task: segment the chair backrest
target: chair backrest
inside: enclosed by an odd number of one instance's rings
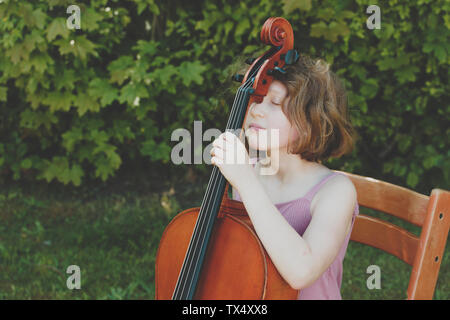
[[[450,220],[450,192],[442,189],[433,189],[430,197],[399,186],[371,178],[339,171],[348,176],[356,187],[359,205],[389,214],[421,227],[421,233],[419,237],[387,221],[361,214],[357,216],[350,239],[382,250],[397,257],[413,267],[407,292],[407,299],[432,299],[434,292],[441,262],[442,261],[449,230]]]

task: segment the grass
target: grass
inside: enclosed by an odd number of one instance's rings
[[[129,194],[110,194],[88,200],[60,199],[53,194],[25,195],[19,190],[3,192],[0,197],[0,299],[152,299],[154,295],[153,277],[156,251],[162,231],[170,219],[170,215],[178,209],[168,205],[162,206],[160,196],[155,193],[137,196]],[[66,274],[67,266],[78,265],[81,271],[81,290],[69,290],[66,285],[66,281],[70,274]]]
[[[412,267],[397,258],[378,249],[365,245],[356,242],[350,241],[344,261],[343,266],[344,270],[341,291],[343,299],[383,300],[386,299],[395,300],[406,299],[409,280],[411,273]],[[448,300],[450,296],[449,283],[450,285],[450,249],[447,243],[444,255],[444,259],[441,263],[440,271],[433,299],[442,300]],[[360,213],[372,216],[392,223],[407,230],[416,236],[420,236],[420,228],[404,221],[386,214],[365,208],[361,208]],[[373,271],[368,273],[367,268],[372,265],[379,266],[381,274],[381,289],[368,289],[367,284],[367,279],[372,275]]]
[[[184,209],[200,205],[206,183],[197,182],[170,190],[170,183],[162,184],[160,190],[145,187],[139,191],[103,192],[92,188],[62,196],[57,191],[40,188],[29,190],[16,186],[1,190],[0,198],[0,299],[154,299],[154,267],[156,250],[164,228],[173,216]],[[400,260],[381,251],[355,242],[350,242],[344,262],[344,272],[341,291],[343,299],[405,299],[411,267]],[[447,246],[434,299],[449,300],[449,250]],[[65,272],[69,265],[79,265],[81,272],[81,290],[69,290],[65,284],[69,275]],[[381,271],[381,289],[368,290],[366,283],[370,274],[365,272],[370,265],[378,265]]]

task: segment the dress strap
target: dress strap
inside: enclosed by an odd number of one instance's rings
[[[309,200],[310,201],[312,201],[313,198],[315,194],[316,194],[323,184],[325,184],[329,179],[338,174],[340,173],[336,172],[332,172],[332,173],[326,176],[320,181],[312,188],[310,190],[303,198],[305,198]]]

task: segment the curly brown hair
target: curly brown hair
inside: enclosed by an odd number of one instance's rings
[[[295,128],[299,135],[298,140],[294,142],[292,148],[288,148],[288,152],[299,155],[304,159],[309,161],[320,162],[330,157],[339,157],[353,150],[353,144],[355,132],[351,124],[347,106],[347,95],[343,84],[336,74],[330,70],[330,65],[321,59],[314,59],[302,54],[296,63],[285,66],[286,74],[276,72],[273,77],[284,84],[288,91],[287,96],[288,102],[283,104],[283,111],[290,122]]]

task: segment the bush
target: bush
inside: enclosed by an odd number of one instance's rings
[[[345,82],[349,95],[352,118],[360,137],[354,152],[345,158],[330,160],[328,164],[332,167],[390,181],[428,194],[432,187],[449,188],[449,113],[448,99],[449,3],[443,0],[396,3],[381,2],[381,29],[370,30],[366,27],[367,3],[359,0],[314,2],[310,0],[250,1],[209,0],[201,2],[140,0],[128,1],[108,0],[76,1],[81,10],[81,29],[69,30],[66,25],[67,8],[73,1],[56,0],[27,2],[6,0],[0,4],[0,47],[3,53],[0,57],[0,109],[1,115],[0,176],[21,179],[53,180],[78,186],[88,179],[108,180],[122,166],[131,166],[131,161],[165,164],[170,168],[171,132],[180,127],[191,129],[194,120],[202,120],[204,131],[209,127],[224,129],[231,99],[225,93],[232,63],[241,57],[264,49],[258,38],[263,23],[269,16],[283,16],[293,25],[296,48],[304,53],[325,59]]]

